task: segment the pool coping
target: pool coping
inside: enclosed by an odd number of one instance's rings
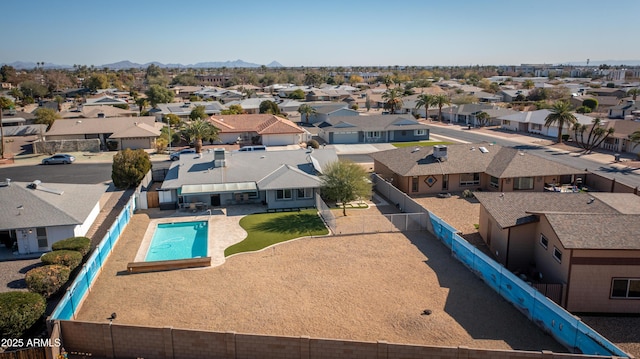
[[[212,257],[213,251],[214,236],[211,216],[206,216],[209,218],[203,218],[203,216],[186,216],[182,217],[172,217],[152,219],[147,227],[142,241],[134,258],[133,263],[147,262],[145,259],[151,243],[154,234],[158,224],[187,222],[195,222],[193,221],[207,222],[207,250],[206,257]]]

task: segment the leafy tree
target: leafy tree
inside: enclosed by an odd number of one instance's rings
[[[417,100],[415,106],[416,111],[422,107],[426,108],[425,109],[425,118],[428,118],[428,111],[429,107],[433,104],[433,96],[428,94],[422,94],[418,95]]]
[[[584,134],[589,126],[583,125],[577,122],[573,125],[574,137],[579,145],[584,149],[585,153],[590,153],[595,148],[599,147],[601,143],[614,133],[614,128],[610,128],[606,129],[599,118],[595,118],[592,122],[587,138],[584,138]]]
[[[177,75],[172,79],[171,84],[174,85],[192,86],[196,86],[199,85],[199,80],[195,78],[195,75],[191,73],[186,73]]]
[[[349,84],[351,84],[351,86],[355,86],[357,83],[361,83],[365,81],[364,80],[361,76],[353,74],[349,78]]]
[[[5,338],[18,338],[38,321],[46,311],[46,301],[40,294],[20,291],[11,291],[9,292],[0,293],[0,337]]]
[[[446,105],[450,105],[451,103],[450,99],[447,95],[443,94],[438,94],[434,96],[432,104],[438,107],[438,118],[441,123],[442,121],[442,108]]]
[[[490,118],[490,115],[487,113],[483,111],[477,114],[476,115],[476,120],[478,121],[478,125],[482,127],[487,125]]]
[[[0,69],[0,73],[1,81],[4,82],[11,82],[11,80],[15,79],[16,75],[16,71],[14,70],[16,69],[9,65],[4,64],[6,65],[1,66]]]
[[[289,94],[288,98],[293,99],[305,99],[305,95],[304,91],[300,89],[296,89]]]
[[[151,163],[149,155],[142,149],[131,150],[127,148],[116,153],[113,158],[112,171],[112,178],[114,185],[118,188],[124,189],[137,186],[148,172],[151,168]]]
[[[385,75],[382,80],[382,81],[385,85],[388,90],[393,83],[394,85],[393,77],[390,75]]]
[[[104,74],[94,74],[84,81],[84,86],[86,87],[93,92],[99,89],[105,89],[109,87],[109,81],[106,75]]]
[[[370,98],[368,94],[366,96],[365,103],[365,107],[368,113],[369,110],[370,112],[370,110],[372,106]]]
[[[163,87],[159,85],[151,85],[145,93],[152,107],[156,107],[160,103],[168,103],[172,102],[174,97],[174,93],[168,89]]]
[[[398,88],[394,88],[388,90],[383,93],[382,98],[386,100],[383,108],[389,110],[392,115],[397,110],[402,107],[403,103],[401,90]]]
[[[205,106],[199,105],[198,104],[191,112],[189,116],[189,118],[193,121],[199,120],[203,120],[209,117],[206,113],[205,110]]]
[[[268,100],[267,100],[260,102],[259,109],[259,113],[262,114],[268,114],[279,115],[280,111],[276,103],[272,101]]]
[[[229,115],[242,114],[244,113],[244,109],[239,104],[229,105],[228,109],[224,110],[221,111],[221,115]]]
[[[327,165],[323,172],[322,181],[322,193],[327,199],[342,203],[343,207],[343,215],[346,216],[346,203],[363,198],[369,198],[372,190],[371,182],[369,181],[367,172],[359,165],[350,161],[336,161]]]
[[[311,73],[306,73],[304,79],[304,84],[308,86],[319,86],[324,80],[324,79],[321,74],[320,74],[316,72],[309,72]]]
[[[4,110],[8,109],[15,108],[15,103],[11,100],[9,98],[3,97],[0,96],[0,108]]]
[[[309,121],[309,116],[312,115],[316,114],[316,109],[311,106],[307,104],[302,104],[298,109],[297,111],[302,115],[300,116],[305,116],[305,121],[308,125]]]
[[[206,140],[213,141],[218,140],[218,134],[219,130],[215,126],[209,122],[201,119],[197,119],[188,124],[182,131],[190,140],[194,141],[194,145],[196,153],[201,153],[203,144],[203,139],[208,139]]]
[[[591,113],[592,111],[593,110],[589,107],[585,106],[581,106],[576,109],[576,112],[582,114]]]
[[[65,101],[65,100],[62,96],[58,95],[57,94],[54,98],[54,100],[57,104],[57,107],[59,112],[62,111],[62,105]]]
[[[571,112],[571,107],[569,103],[565,101],[557,101],[550,109],[551,113],[546,117],[544,126],[549,127],[555,124],[558,128],[558,132],[557,143],[562,143],[562,132],[564,127],[568,125],[570,126],[574,125],[577,121],[576,117]]]
[[[640,130],[636,130],[630,135],[629,136],[629,140],[634,144],[633,148],[635,148],[639,143],[640,145]]]
[[[24,94],[19,88],[15,87],[9,91],[9,95],[10,95],[19,100],[25,99],[24,98]]]
[[[528,93],[527,99],[530,101],[540,101],[548,99],[549,97],[547,89],[543,88],[536,88],[532,90]]]
[[[48,88],[36,82],[32,81],[26,81],[21,83],[20,87],[22,92],[28,96],[32,98],[40,98],[45,97],[48,93]]]
[[[40,108],[35,111],[36,119],[33,121],[37,124],[47,124],[47,130],[49,130],[55,121],[61,117],[55,110],[47,108]]]
[[[592,98],[588,98],[584,100],[583,99],[582,106],[584,106],[590,108],[591,111],[589,112],[592,112],[596,110],[599,104],[597,100]]]

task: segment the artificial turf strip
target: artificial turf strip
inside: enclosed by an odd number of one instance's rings
[[[404,147],[425,146],[443,145],[447,145],[452,144],[452,142],[440,141],[422,141],[418,142],[402,142],[392,143],[393,146],[397,148]]]
[[[225,257],[234,254],[244,252],[257,251],[272,245],[278,243],[305,236],[320,235],[325,235],[329,233],[323,222],[314,209],[297,212],[289,212],[254,214],[248,215],[242,218],[239,223],[241,227],[247,231],[248,235],[244,240],[229,247],[225,251]]]

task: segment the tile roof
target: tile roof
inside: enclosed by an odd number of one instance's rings
[[[220,133],[229,133],[256,132],[261,135],[268,134],[303,133],[305,131],[294,123],[290,121],[271,114],[243,114],[239,115],[218,115],[212,116],[209,120],[214,126],[220,129]]]
[[[11,182],[10,186],[0,187],[0,230],[82,224],[99,201],[107,188],[102,184],[96,185],[52,183],[44,183],[40,185],[48,188],[63,191],[61,195],[51,193],[36,189],[27,188],[28,182]],[[22,206],[21,211],[16,208]]]

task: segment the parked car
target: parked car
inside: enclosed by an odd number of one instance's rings
[[[46,165],[53,164],[70,164],[74,162],[75,161],[75,157],[71,155],[67,154],[56,154],[52,156],[45,158],[42,160],[42,164]]]
[[[185,149],[183,149],[179,151],[174,152],[170,154],[170,160],[174,161],[179,160],[181,155],[186,154],[194,154],[196,153],[195,149],[189,148]]]

